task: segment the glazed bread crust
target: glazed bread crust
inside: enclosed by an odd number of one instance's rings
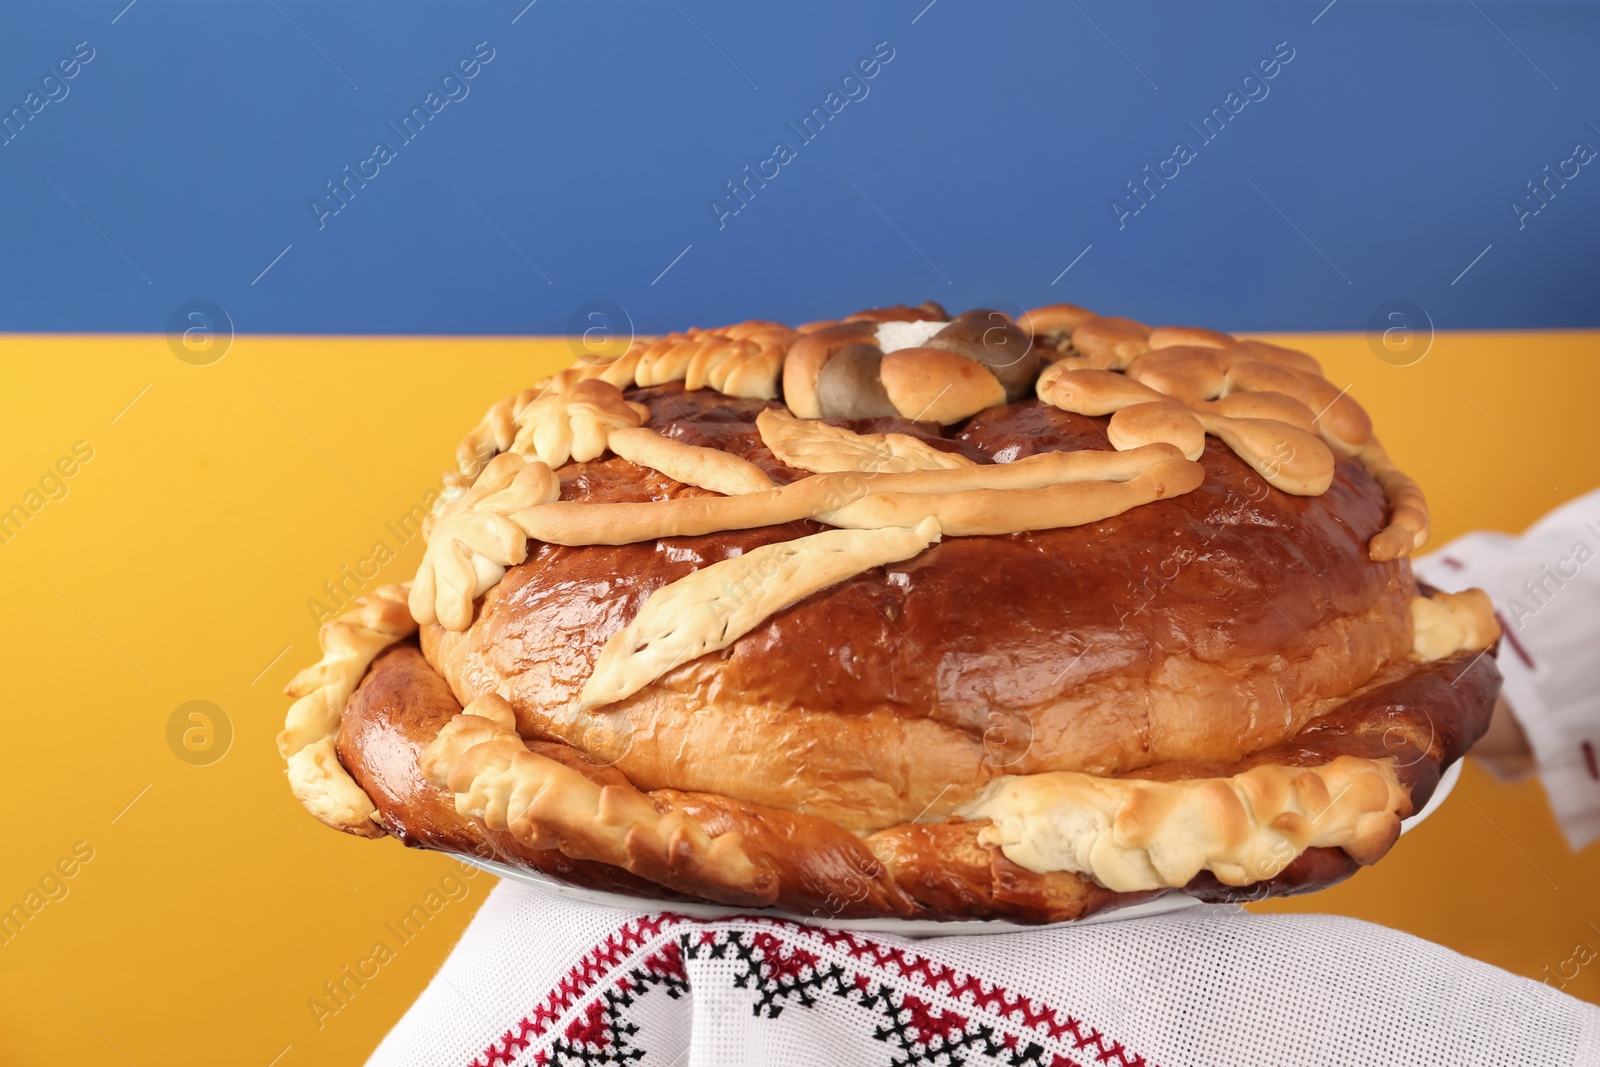
[[[1364,546],[1384,524],[1383,493],[1358,464],[1344,459],[1327,494],[1302,498],[1271,490],[1227,448],[1212,442],[1201,460],[1206,478],[1196,490],[1084,526],[995,537],[946,539],[915,558],[838,583],[767,619],[724,652],[680,666],[635,695],[592,714],[574,711],[601,644],[633,617],[651,592],[711,564],[823,528],[809,522],[628,545],[568,547],[539,544],[484,597],[468,630],[423,629],[423,648],[464,704],[493,691],[509,698],[524,736],[565,741],[612,762],[642,789],[719,790],[738,800],[818,815],[860,833],[958,810],[996,775],[1062,771],[1114,774],[1170,759],[1234,759],[1280,741],[1410,650],[1413,582],[1406,560],[1373,563]],[[982,464],[1058,450],[1108,450],[1104,420],[1025,401],[984,412],[951,438],[932,425],[875,420],[874,428],[917,433]],[[668,388],[632,391],[669,435],[696,436],[763,466],[777,482],[799,478],[761,447],[752,416],[763,407]],[[624,460],[585,463],[561,488],[571,502],[667,499],[677,491]]]

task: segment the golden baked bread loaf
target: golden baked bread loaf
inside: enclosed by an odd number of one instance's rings
[[[524,864],[573,883],[664,900],[696,899],[824,917],[1071,919],[1173,890],[1217,900],[1319,887],[1376,860],[1485,727],[1499,682],[1491,651],[1499,632],[1485,596],[1419,591],[1407,558],[1428,531],[1422,493],[1386,456],[1364,411],[1304,354],[1196,328],[1153,328],[1059,304],[1021,317],[920,306],[876,310],[796,329],[760,322],[642,342],[610,364],[576,366],[494,406],[461,446],[455,490],[435,509],[419,579],[324,627],[325,662],[300,675],[282,747],[296,793],[318,818],[345,831]]]

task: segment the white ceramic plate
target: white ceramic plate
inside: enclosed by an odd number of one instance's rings
[[[496,861],[461,855],[459,859],[503,879],[530,885],[560,896],[634,912],[645,910],[666,910],[696,918],[712,919],[757,914],[825,927],[914,938],[963,935],[1009,933],[1066,926],[1085,925],[1141,918],[1200,905],[1201,901],[1176,892],[1152,900],[1081,919],[1042,926],[1014,923],[1002,920],[967,920],[947,921],[886,918],[849,919],[823,915],[804,916],[768,908],[738,908],[708,903],[665,902],[567,885],[535,871]],[[1438,808],[1460,778],[1461,764],[1459,760],[1445,771],[1432,797],[1420,812],[1402,822],[1402,835],[1417,826]]]
[[[1462,772],[1462,761],[1458,759],[1444,771],[1433,794],[1420,812],[1402,821],[1401,832],[1403,834],[1413,829],[1437,810],[1444,800],[1454,789]]]

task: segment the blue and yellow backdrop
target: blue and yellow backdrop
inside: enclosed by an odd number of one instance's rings
[[[757,6],[690,0],[496,0],[445,11],[419,4],[96,0],[0,10],[0,511],[23,510],[0,541],[6,707],[0,910],[24,909],[0,939],[0,1063],[311,1065],[358,1063],[424,984],[490,886],[443,858],[331,834],[297,809],[273,748],[289,676],[316,657],[312,598],[346,573],[408,578],[421,549],[397,522],[434,488],[456,441],[489,403],[571,360],[581,340],[764,317],[797,322],[897,301],[1014,307],[1064,300],[1145,319],[1276,335],[1316,353],[1372,412],[1395,457],[1430,490],[1439,542],[1472,528],[1520,529],[1552,505],[1600,484],[1600,453],[1587,436],[1599,383],[1596,237],[1600,235],[1600,12],[1588,4],[1345,0],[1200,6],[1091,0],[985,5],[959,0]],[[1398,927],[1600,1001],[1600,924],[1600,854],[1568,855],[1534,782],[1505,787],[1470,767],[1454,799],[1382,864],[1334,891],[1269,907],[1342,912]],[[373,978],[329,1013],[326,986],[419,904],[427,914]]]

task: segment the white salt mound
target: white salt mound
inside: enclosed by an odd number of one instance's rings
[[[878,325],[876,331],[876,341],[885,354],[899,349],[923,346],[927,340],[950,324],[948,322],[938,321],[918,321],[914,322],[885,322]]]

